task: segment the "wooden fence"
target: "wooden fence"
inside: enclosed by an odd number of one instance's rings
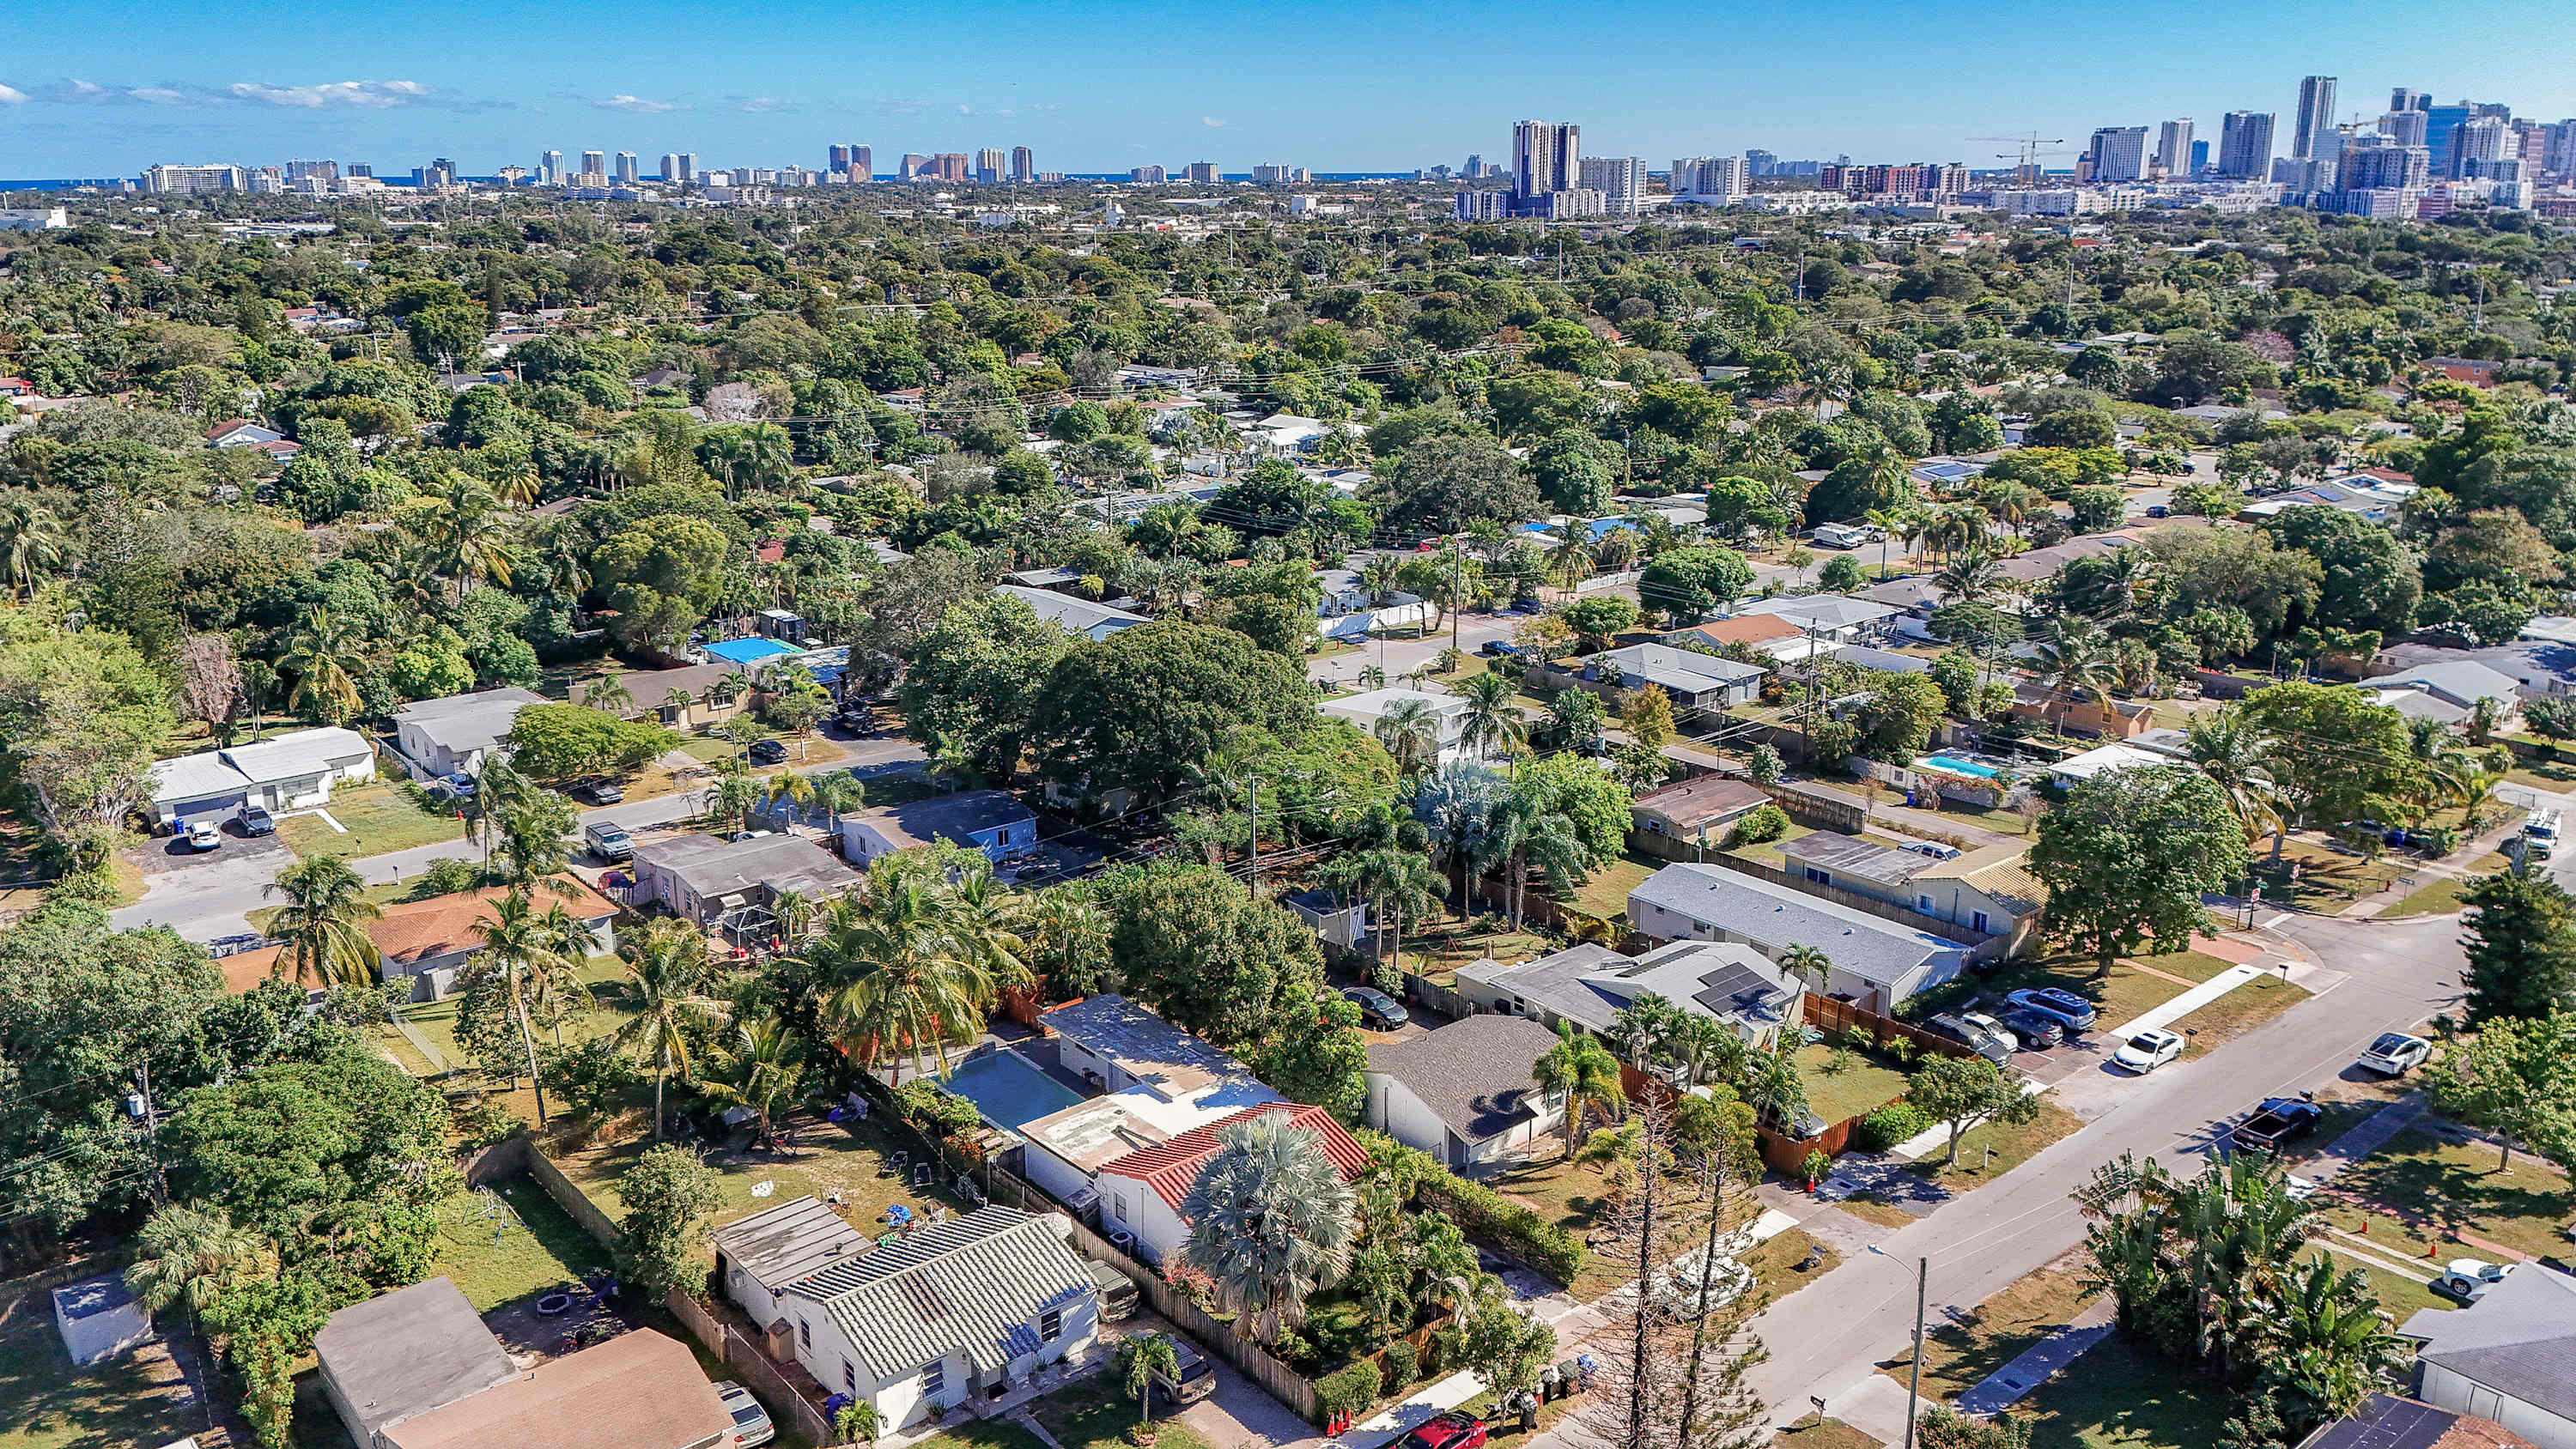
[[[665,1305],[707,1350],[720,1358],[789,1431],[814,1445],[832,1445],[842,1440],[813,1400],[793,1383],[757,1344],[681,1290],[674,1289],[666,1296]]]
[[[1421,976],[1408,972],[1402,975],[1404,995],[1429,1009],[1454,1020],[1474,1013],[1473,1005],[1454,988],[1433,982]]]
[[[1919,1051],[1960,1058],[1976,1056],[1974,1049],[1956,1040],[1851,1003],[1810,993],[1805,997],[1804,1010],[1807,1023],[1830,1035],[1859,1029],[1869,1032],[1877,1046],[1883,1049],[1891,1039],[1901,1037],[1912,1042]]]

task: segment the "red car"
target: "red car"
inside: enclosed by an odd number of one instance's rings
[[[1480,1418],[1455,1410],[1439,1414],[1404,1435],[1396,1449],[1482,1449],[1487,1441],[1487,1426]]]

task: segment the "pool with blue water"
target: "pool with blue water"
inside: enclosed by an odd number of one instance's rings
[[[1002,1049],[963,1062],[950,1073],[945,1089],[973,1103],[987,1122],[1010,1131],[1084,1100],[1082,1096],[1012,1050]]]

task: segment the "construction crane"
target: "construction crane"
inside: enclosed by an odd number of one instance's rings
[[[2045,138],[2034,131],[2026,135],[1971,137],[1967,140],[2013,144],[2018,149],[2011,153],[1997,153],[1996,159],[2017,160],[2016,183],[2025,187],[2037,185],[2042,177],[2038,159],[2045,154],[2066,154],[2046,151],[2041,148],[2063,146],[2065,138]]]

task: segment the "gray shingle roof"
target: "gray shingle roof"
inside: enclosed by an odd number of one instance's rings
[[[904,1375],[960,1351],[975,1372],[990,1372],[1039,1347],[1035,1320],[1047,1307],[1064,1308],[1098,1290],[1083,1260],[1071,1251],[1048,1219],[993,1205],[925,1229],[889,1247],[832,1265],[789,1286],[789,1293],[820,1303],[849,1340],[855,1352],[880,1381]]]
[[[1051,620],[1073,632],[1091,634],[1104,629],[1109,633],[1149,622],[1144,616],[1104,604],[1050,591],[1005,584],[997,587],[995,593],[1022,599],[1040,618]]]
[[[1663,869],[1631,890],[1631,921],[1637,920],[1637,904],[1657,906],[1749,940],[1771,952],[1801,943],[1822,949],[1836,967],[1874,981],[1895,983],[1934,956],[1968,949],[1962,944],[1720,867],[1678,862]]]
[[[2460,1310],[2420,1309],[2400,1331],[2427,1340],[2419,1356],[2498,1392],[2566,1419],[2576,1419],[2576,1278],[2527,1261],[2491,1289],[2475,1304]]]
[[[518,1376],[514,1363],[453,1281],[444,1275],[347,1306],[332,1314],[315,1338],[315,1354],[360,1419],[352,1428],[365,1443],[390,1424],[435,1410]]]
[[[1538,1058],[1558,1043],[1555,1033],[1528,1017],[1479,1013],[1425,1034],[1396,1042],[1373,1044],[1368,1051],[1368,1069],[1397,1079],[1446,1124],[1473,1142],[1496,1135],[1544,1110],[1532,1069]]]

